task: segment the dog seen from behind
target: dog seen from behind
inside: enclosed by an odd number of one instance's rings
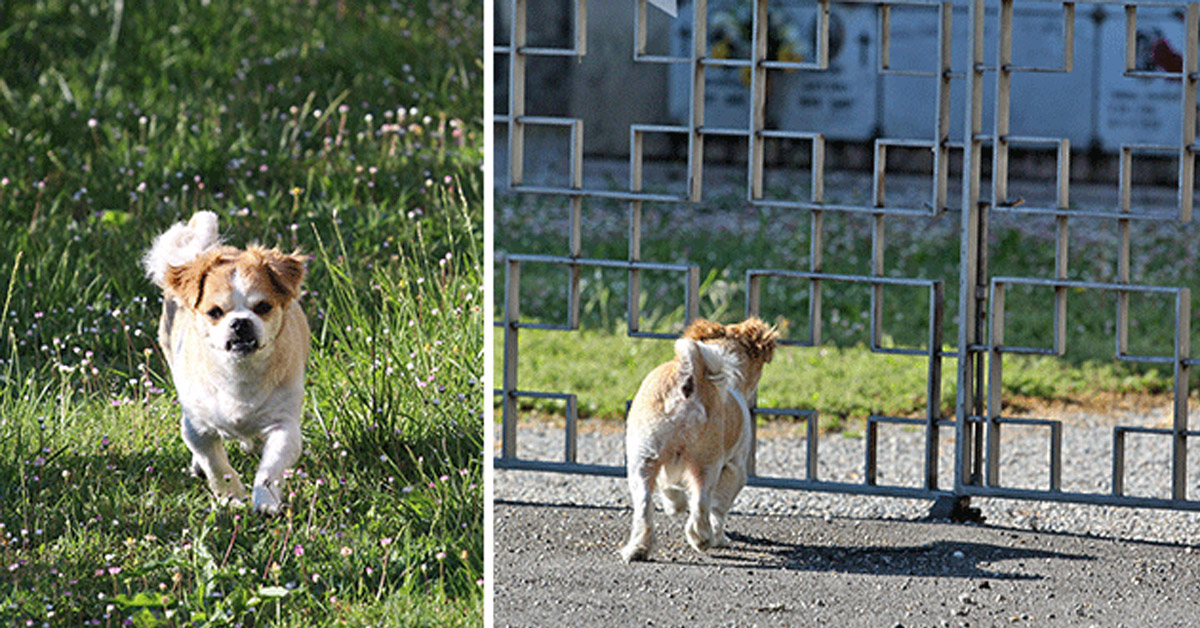
[[[778,334],[775,329],[756,318],[727,326],[705,320],[694,321],[674,344],[675,358],[655,368],[642,382],[630,409],[626,435],[627,478],[634,513],[629,541],[619,552],[625,561],[646,560],[652,548],[653,538],[651,495],[658,489],[664,508],[670,515],[688,511],[685,533],[688,543],[698,551],[728,545],[723,524],[733,501],[746,482],[752,424],[747,398],[753,395],[765,364],[772,359]]]
[[[309,352],[309,326],[298,301],[305,272],[305,257],[253,245],[243,250],[220,244],[215,213],[198,211],[187,224],[177,223],[158,237],[142,261],[148,277],[164,291],[158,337],[173,377],[182,410],[181,433],[192,454],[191,471],[206,478],[209,488],[222,504],[242,505],[249,496],[238,474],[230,465],[223,441],[236,438],[247,450],[262,441],[262,456],[250,496],[254,510],[270,514],[280,510],[283,473],[297,462],[301,449],[300,421],[302,410],[305,365]]]

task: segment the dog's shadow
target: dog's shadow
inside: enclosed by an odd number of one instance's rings
[[[974,542],[941,540],[918,545],[874,546],[853,546],[797,544],[727,531],[731,543],[729,547],[711,551],[708,556],[716,563],[767,569],[834,573],[1013,580],[1041,580],[1043,576],[1029,573],[997,571],[983,566],[1003,561],[1060,560],[1095,560],[1092,556]]]

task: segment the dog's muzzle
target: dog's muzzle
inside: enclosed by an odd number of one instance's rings
[[[245,355],[256,351],[259,347],[259,343],[252,322],[244,318],[234,320],[231,324],[232,338],[228,339],[226,345],[226,350],[241,355]]]

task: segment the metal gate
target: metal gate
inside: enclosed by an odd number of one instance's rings
[[[825,72],[829,67],[831,0],[814,0],[813,58],[797,62],[768,55],[768,0],[753,0],[749,58],[716,58],[708,47],[708,0],[694,0],[690,55],[676,56],[647,53],[647,0],[633,1],[633,60],[643,64],[676,64],[688,69],[690,105],[685,125],[631,125],[628,189],[589,189],[583,184],[584,128],[580,118],[526,115],[527,60],[548,57],[577,57],[587,54],[587,1],[573,0],[573,46],[533,47],[526,38],[530,0],[512,0],[507,42],[494,48],[496,64],[507,64],[508,107],[494,121],[508,132],[508,187],[515,192],[565,198],[569,203],[569,254],[564,256],[509,254],[504,259],[503,361],[501,445],[495,468],[623,476],[624,467],[577,463],[577,406],[574,394],[521,389],[517,365],[518,337],[522,329],[576,330],[579,324],[581,271],[594,268],[618,269],[628,273],[628,335],[665,337],[639,329],[638,299],[643,271],[677,272],[685,289],[687,319],[698,315],[700,267],[644,261],[640,251],[643,203],[698,203],[702,197],[706,139],[716,136],[743,138],[747,146],[747,204],[783,208],[809,214],[811,246],[807,269],[758,269],[746,273],[746,315],[759,314],[761,286],[777,278],[808,282],[808,337],[790,344],[821,345],[822,291],[860,285],[870,289],[870,342],[872,351],[924,356],[928,366],[927,409],[924,418],[871,416],[866,423],[863,482],[823,481],[817,474],[817,413],[803,409],[754,407],[755,416],[784,415],[807,421],[807,463],[804,477],[763,477],[752,472],[749,485],[934,499],[945,516],[970,517],[969,497],[982,496],[1193,510],[1200,508],[1186,487],[1188,440],[1200,434],[1188,424],[1189,368],[1197,362],[1190,348],[1191,295],[1188,287],[1140,285],[1131,281],[1131,225],[1136,221],[1190,222],[1194,196],[1200,3],[967,0],[965,47],[951,41],[956,3],[921,0],[845,0],[834,5],[871,6],[876,13],[877,72],[929,77],[937,86],[929,104],[933,133],[926,137],[875,139],[872,202],[861,205],[830,203],[825,198],[826,135],[818,132],[785,131],[768,126],[766,77],[772,72]],[[1118,426],[1113,428],[1111,491],[1074,493],[1061,487],[1063,425],[1058,420],[1005,417],[1000,411],[1003,354],[1062,354],[1066,351],[1067,296],[1080,291],[1112,293],[1116,301],[1114,341],[1116,360],[1170,365],[1174,381],[1172,424],[1168,427]],[[1125,76],[1177,82],[1181,132],[1173,145],[1125,144],[1119,150],[1118,204],[1106,210],[1078,210],[1070,205],[1071,146],[1066,138],[1019,135],[1011,123],[1012,78],[1024,73],[1070,73],[1075,58],[1076,4],[1120,6],[1125,10]],[[948,212],[959,215],[958,242],[957,339],[944,339],[945,293],[943,281],[890,276],[884,264],[885,224],[895,216],[937,218]],[[1053,274],[1042,277],[990,276],[986,235],[992,220],[1002,215],[1051,217],[1056,230]],[[517,406],[520,398],[555,398],[567,402],[563,460],[527,460],[518,456]],[[1005,486],[999,472],[1003,430],[1011,424],[1046,428],[1050,475],[1043,490]],[[865,276],[824,272],[824,218],[847,213],[869,216],[873,222],[871,273]],[[876,483],[877,430],[883,424],[904,424],[924,431],[923,480],[916,486],[884,486]],[[1005,344],[1005,294],[1020,285],[1053,291],[1053,343],[1049,348]],[[1070,226],[1083,222],[1115,225],[1120,235],[1115,282],[1073,280],[1069,271]],[[1128,434],[1151,434],[1171,441],[1169,498],[1126,495],[1124,453]],[[1014,4],[1061,10],[1061,57],[1043,68],[1014,65]],[[585,199],[614,199],[628,205],[629,250],[627,260],[583,258],[581,216]],[[1147,70],[1137,64],[1137,26],[1140,7],[1172,7],[1182,19],[1185,37],[1179,68]],[[561,326],[521,320],[521,268],[528,264],[552,264],[567,269],[567,318]],[[763,193],[765,146],[780,139],[810,147],[811,193],[808,198],[773,198]],[[923,308],[927,332],[924,348],[891,347],[881,342],[884,290],[892,285],[919,289],[928,295]],[[1132,211],[1133,157],[1139,154],[1168,154],[1178,159],[1178,202],[1167,212]],[[1130,352],[1130,295],[1157,294],[1172,299],[1173,350],[1167,355],[1140,355]],[[1009,192],[1010,151],[1015,147],[1043,147],[1056,157],[1055,203],[1033,208]],[[884,193],[889,148],[931,150],[930,198],[919,207],[890,206]],[[525,137],[530,128],[562,127],[569,133],[568,184],[558,187],[525,183]],[[737,68],[749,74],[749,125],[719,128],[705,123],[706,76],[715,69]],[[891,67],[890,43],[896,6],[936,15],[936,35],[928,44],[933,70]],[[686,148],[687,190],[675,195],[644,191],[643,144],[649,134],[675,136]],[[954,419],[940,418],[942,361],[956,358],[957,388]],[[953,433],[953,484],[939,486],[939,439]],[[962,139],[951,140],[951,89],[964,90]],[[950,198],[951,159],[961,152],[961,194]],[[985,27],[996,41],[985,49]],[[985,82],[993,105],[985,111]],[[990,190],[981,186],[990,170]]]

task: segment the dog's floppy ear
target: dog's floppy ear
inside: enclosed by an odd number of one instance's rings
[[[203,298],[206,277],[212,267],[221,261],[225,254],[221,249],[213,249],[199,256],[193,260],[181,266],[169,266],[164,275],[164,286],[166,290],[186,303],[191,307],[197,307]]]
[[[727,326],[727,335],[741,343],[751,358],[765,362],[770,362],[773,357],[774,348],[779,335],[777,330],[755,316],[737,324]]]
[[[285,254],[276,249],[272,249],[263,251],[263,260],[273,287],[280,293],[291,299],[298,297],[301,285],[306,273],[306,263],[307,257],[297,252],[290,254]]]
[[[726,329],[724,325],[705,319],[696,319],[682,334],[683,337],[700,342],[722,338],[726,337]]]

